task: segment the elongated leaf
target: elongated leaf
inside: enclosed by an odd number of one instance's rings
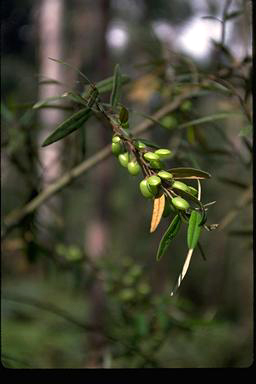
[[[84,123],[84,122],[88,120],[91,115],[91,109],[89,108],[84,108],[76,113],[59,125],[55,131],[44,141],[42,145],[43,147],[53,143],[63,138],[72,132],[80,128]]]
[[[171,173],[172,173],[174,178],[177,179],[207,179],[211,178],[211,175],[207,172],[194,168],[187,168],[181,167],[183,168],[172,168],[167,171]]]
[[[67,98],[71,100],[72,101],[77,102],[75,103],[80,104],[84,106],[87,106],[87,103],[85,99],[78,94],[74,92],[70,91],[71,92],[65,92],[62,96],[63,98]]]
[[[186,257],[182,270],[181,274],[179,275],[178,280],[176,284],[171,293],[171,296],[175,295],[174,294],[180,286],[182,281],[184,278],[188,270],[191,259],[193,253],[193,249],[189,249],[189,250]]]
[[[156,198],[154,199],[152,216],[151,223],[150,231],[151,233],[155,231],[161,220],[165,205],[165,196],[164,194],[160,196],[162,197]]]
[[[49,57],[47,57],[51,60],[60,64],[67,66],[75,71],[82,77],[90,84],[92,85],[91,81],[77,68],[66,62],[61,60]]]
[[[101,81],[96,83],[96,86],[100,94],[107,92],[112,90],[113,86],[114,75]],[[120,74],[120,79],[121,85],[125,85],[126,84],[130,81],[130,77],[122,74],[121,76]]]
[[[118,63],[115,67],[114,72],[113,86],[111,95],[110,102],[113,108],[115,108],[119,100],[120,94],[121,80],[121,76],[119,64]]]
[[[187,233],[187,244],[189,249],[195,249],[196,246],[198,242],[200,236],[201,230],[202,227],[200,226],[199,225],[201,221],[201,214],[197,211],[192,210],[189,220],[188,228]]]
[[[179,125],[179,128],[184,128],[193,125],[197,125],[201,124],[218,120],[228,118],[237,115],[243,116],[241,112],[224,112],[222,113],[218,113],[213,115],[207,116],[193,120],[189,122]]]
[[[157,253],[156,259],[159,261],[166,251],[170,245],[171,241],[174,239],[178,232],[180,228],[181,224],[181,220],[179,216],[180,215],[176,215],[170,224],[163,236],[160,242]]]
[[[38,109],[43,107],[49,103],[49,102],[59,100],[63,98],[65,96],[61,95],[60,96],[56,96],[47,98],[43,100],[38,101],[36,104],[34,104],[32,108],[34,109]]]

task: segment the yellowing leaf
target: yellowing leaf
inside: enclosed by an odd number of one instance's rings
[[[151,222],[150,232],[154,232],[159,224],[161,220],[165,205],[165,198],[164,194],[160,196],[162,197],[156,198],[154,199],[153,210]]]

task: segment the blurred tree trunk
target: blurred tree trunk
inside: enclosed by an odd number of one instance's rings
[[[63,71],[62,66],[49,59],[49,57],[60,59],[63,57],[63,22],[64,4],[63,0],[42,0],[38,11],[39,49],[39,73],[45,78],[53,79],[63,83]],[[55,143],[47,147],[39,150],[39,157],[43,169],[42,180],[42,187],[44,187],[52,181],[60,176],[61,170],[61,164],[60,160],[62,148],[62,143]],[[42,127],[39,137],[39,148],[42,142],[52,131],[63,118],[63,111],[56,109],[41,109],[39,116],[40,124]],[[59,197],[55,197],[49,201],[51,207],[43,207],[39,209],[38,214],[39,219],[43,226],[47,228],[56,222],[60,205]],[[39,88],[39,100],[59,95],[63,93],[63,88],[58,84],[42,84]]]
[[[111,162],[106,161],[96,168],[91,176],[91,181],[95,186],[94,213],[87,226],[85,237],[86,250],[93,263],[104,256],[108,245],[107,243],[109,238],[108,229],[110,216],[109,207],[109,197],[111,190],[113,175]],[[99,9],[100,17],[100,22],[96,29],[100,31],[100,40],[99,44],[100,54],[96,55],[101,58],[98,67],[99,79],[109,76],[109,72],[108,51],[106,41],[106,33],[110,17],[110,0],[101,0]],[[105,304],[104,293],[101,281],[95,280],[92,285],[89,293],[90,307],[90,321],[93,325],[97,325],[102,330],[104,326],[104,310]],[[89,339],[90,351],[87,367],[101,367],[104,359],[104,338],[100,335],[91,334]],[[109,133],[104,125],[102,125],[97,140],[103,147],[109,143]]]

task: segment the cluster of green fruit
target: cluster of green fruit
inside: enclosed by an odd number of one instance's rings
[[[169,149],[165,149],[158,149],[153,152],[149,151],[144,152],[143,155],[144,159],[148,162],[149,167],[154,170],[155,174],[145,178],[141,181],[139,185],[141,193],[146,199],[152,199],[158,196],[162,182],[170,182],[170,188],[179,191],[183,191],[197,197],[197,190],[193,187],[189,186],[182,182],[175,180],[170,172],[163,170],[164,167],[163,160],[171,156],[171,152]],[[130,154],[124,150],[122,140],[118,135],[114,135],[112,139],[112,153],[117,157],[119,162],[123,167],[127,168],[129,173],[134,176],[139,175],[141,168],[136,159],[132,159]],[[171,200],[172,205],[177,209],[182,210],[187,210],[190,206],[186,200],[179,196],[174,196]],[[145,150],[146,146],[144,143],[138,140],[135,145],[140,150]],[[165,208],[164,216],[172,209],[166,203]]]

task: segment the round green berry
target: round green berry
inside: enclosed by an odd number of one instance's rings
[[[116,156],[120,155],[122,152],[122,145],[119,143],[114,143],[113,141],[112,146],[112,153]]]
[[[144,158],[149,161],[154,160],[158,160],[160,159],[158,155],[152,152],[147,152],[144,154]]]
[[[143,142],[138,140],[138,141],[135,142],[135,146],[139,149],[145,149],[146,147],[146,146]]]
[[[162,162],[159,160],[151,160],[150,163],[151,168],[158,170],[160,170],[164,168],[164,166],[163,162]]]
[[[126,153],[119,154],[118,158],[119,162],[123,167],[127,167],[129,162],[129,154],[128,152],[124,152]]]
[[[188,186],[188,190],[189,188],[188,192],[195,196],[197,196],[198,192],[197,189],[191,186]]]
[[[112,143],[121,143],[121,138],[118,136],[116,135],[112,137]]]
[[[130,174],[135,176],[139,174],[141,168],[140,167],[140,166],[137,161],[130,161],[128,164],[128,170]]]
[[[140,190],[142,194],[145,198],[152,199],[154,197],[153,193],[149,190],[147,180],[145,179],[141,181],[139,186],[140,188]]]
[[[189,194],[189,188],[185,183],[178,181],[174,181],[173,185],[172,183],[172,188],[173,188],[184,191],[184,192],[188,192]]]
[[[171,201],[172,203],[177,209],[182,210],[187,210],[190,206],[188,202],[184,199],[178,196],[178,197],[171,198],[173,199]]]
[[[163,179],[165,180],[169,180],[173,178],[173,175],[170,173],[166,171],[162,170],[158,172],[158,176]]]
[[[161,180],[158,176],[152,175],[154,176],[150,176],[147,180],[149,190],[155,195],[157,194],[159,185],[161,184]]]
[[[170,156],[172,152],[168,149],[159,149],[154,152],[154,153],[158,155],[160,159],[164,159],[170,157]]]

